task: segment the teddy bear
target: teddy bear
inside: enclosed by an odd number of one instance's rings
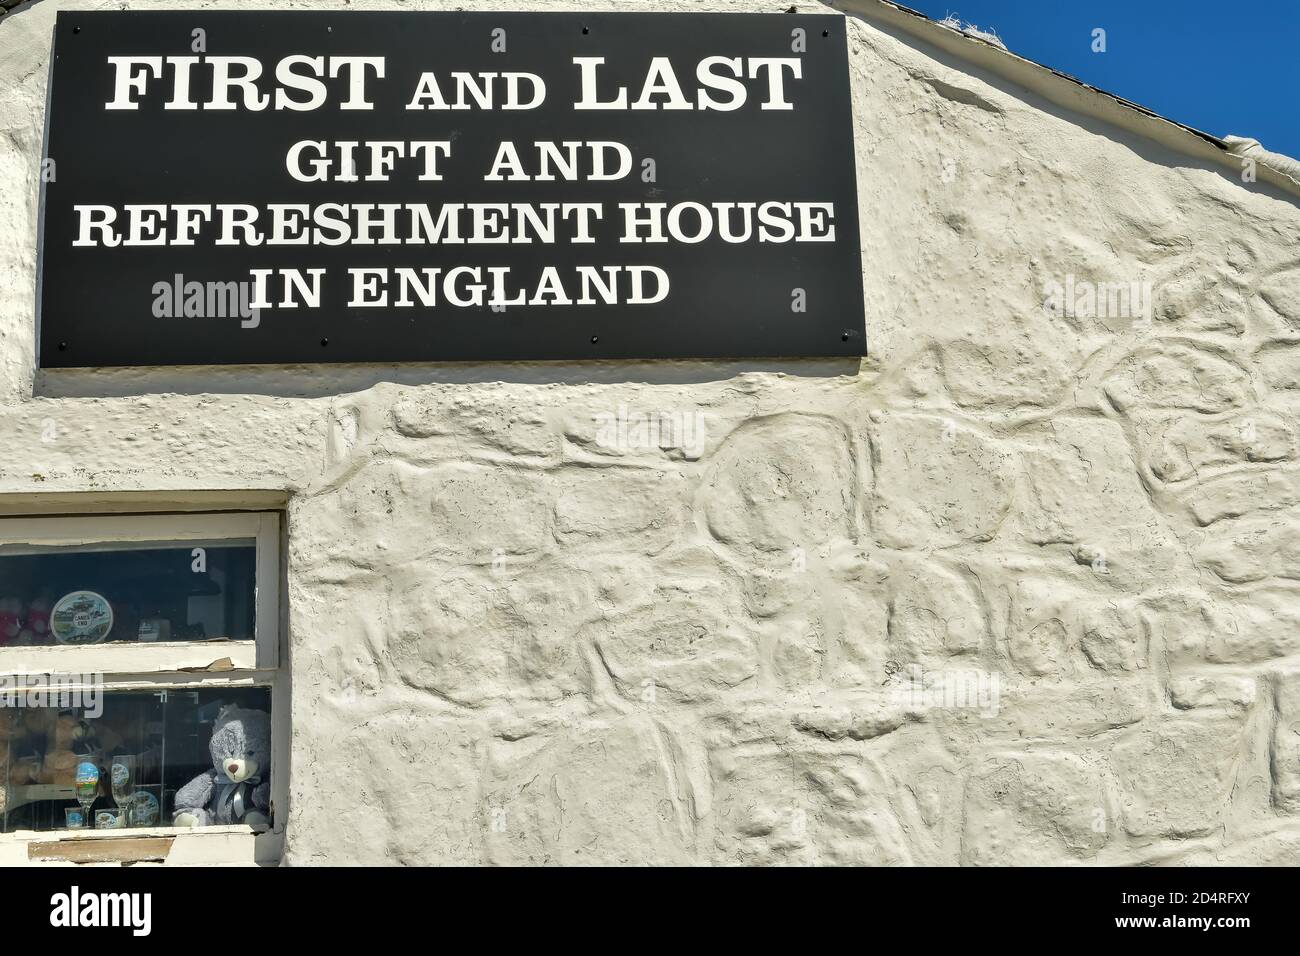
[[[38,757],[27,741],[31,711],[16,712],[12,709],[0,709],[0,793],[3,793],[5,783],[12,787],[35,783],[39,774],[40,766]]]
[[[22,786],[36,782],[39,771],[39,763],[34,756],[23,756],[18,745],[0,738],[0,795],[4,792],[6,783],[13,787]]]
[[[77,765],[88,758],[96,759],[94,743],[89,737],[89,730],[85,722],[72,713],[63,712],[56,714],[47,734],[47,745],[38,781],[42,783],[71,787]]]
[[[177,791],[174,802],[173,821],[175,826],[192,827],[245,823],[254,826],[270,824],[270,783],[271,729],[270,716],[261,711],[228,705],[221,709],[215,721],[209,747],[213,768],[198,776]]]

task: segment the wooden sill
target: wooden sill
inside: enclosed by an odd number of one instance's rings
[[[271,835],[266,829],[235,825],[198,828],[142,828],[116,832],[100,830],[23,831],[0,835],[0,862],[44,864],[215,864],[254,864],[259,857],[258,837]]]
[[[29,861],[47,862],[90,863],[119,863],[126,864],[144,862],[164,863],[171,853],[174,837],[134,837],[117,840],[75,840],[31,841],[27,846]]]

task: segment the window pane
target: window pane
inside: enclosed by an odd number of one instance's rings
[[[110,693],[77,701],[84,705],[70,708],[14,706],[17,700],[30,701],[31,695],[18,690],[0,709],[0,817],[4,831],[75,829],[82,820],[89,827],[171,826],[178,807],[177,794],[188,786],[188,795],[208,793],[207,800],[189,799],[190,806],[201,802],[198,824],[224,823],[236,811],[255,812],[269,793],[270,767],[269,736],[271,701],[268,688]],[[216,755],[210,750],[215,728],[221,731]],[[241,816],[229,822],[249,822]]]
[[[256,547],[252,538],[209,542],[156,542],[84,546],[72,548],[20,546],[0,548],[0,646],[18,646],[150,641],[252,640],[254,636]]]

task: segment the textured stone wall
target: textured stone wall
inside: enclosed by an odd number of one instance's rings
[[[293,751],[289,863],[1294,863],[1300,853],[1300,527],[1296,413],[1300,408],[1300,199],[1239,180],[1138,135],[1079,116],[867,21],[849,22],[870,356],[865,362],[692,363],[33,373],[33,282],[37,178],[50,26],[60,3],[47,0],[0,21],[0,492],[283,487],[292,494],[289,523]],[[1044,308],[1045,288],[1065,284],[1150,282],[1150,314],[1099,317],[1084,307]],[[674,426],[652,443],[636,430],[644,414]],[[780,11],[789,2],[708,7]]]

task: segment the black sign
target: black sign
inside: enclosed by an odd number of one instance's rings
[[[845,21],[831,15],[254,12],[58,13],[45,164],[39,299],[40,365],[46,367],[606,358],[832,356],[866,353]]]

